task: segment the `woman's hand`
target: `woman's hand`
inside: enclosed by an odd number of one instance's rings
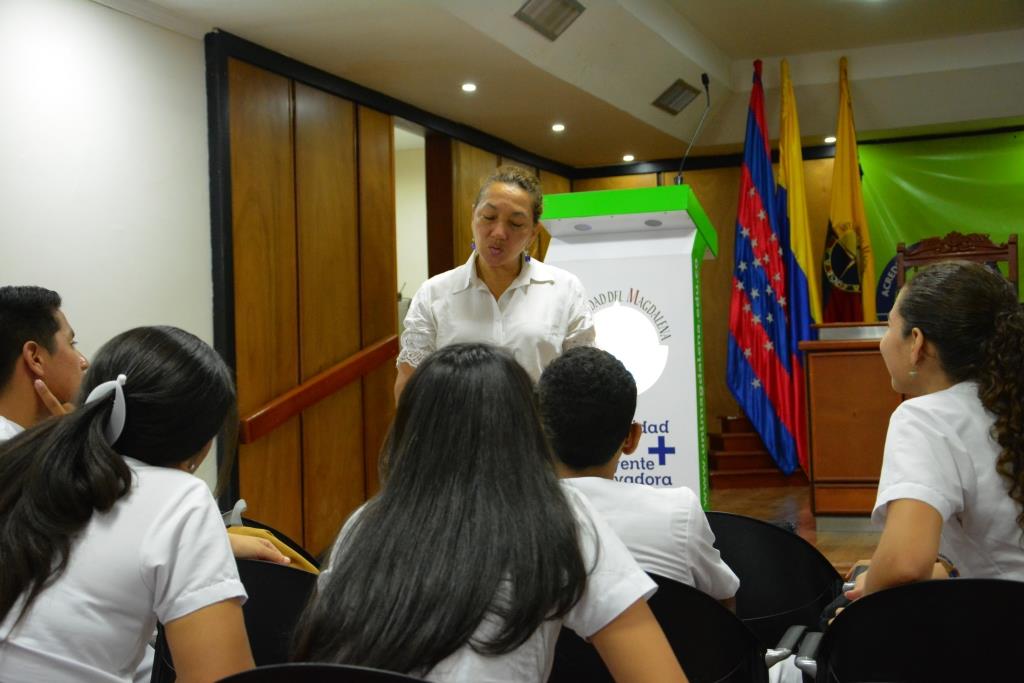
[[[280,552],[269,540],[254,537],[229,533],[229,538],[233,555],[238,559],[251,559],[267,561],[282,564],[289,564],[291,560]]]

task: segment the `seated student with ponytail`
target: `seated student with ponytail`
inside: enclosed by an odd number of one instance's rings
[[[888,429],[881,475],[873,518],[885,525],[869,569],[848,597],[854,598],[892,586],[931,578],[938,554],[963,577],[1024,580],[1024,547],[1022,543],[1024,487],[1024,316],[1014,288],[1001,275],[980,264],[952,260],[924,267],[901,289],[888,320],[888,329],[879,346],[895,390],[910,397],[893,412]]]
[[[187,332],[172,327],[145,327],[120,334],[100,348],[81,386],[82,405],[69,414],[44,421],[0,445],[0,680],[10,683],[35,681],[88,683],[131,680],[158,619],[163,624],[180,681],[212,681],[254,666],[240,606],[245,596],[215,501],[204,481],[192,476],[222,426],[235,415],[235,396],[230,370],[209,346]]]
[[[9,438],[53,415],[63,415],[74,408],[72,401],[77,392],[89,363],[76,347],[75,333],[61,309],[61,297],[57,292],[37,286],[0,286],[0,443]],[[284,563],[291,561],[270,542],[261,538],[231,534],[230,540],[233,553],[237,558],[254,559]]]
[[[531,379],[509,352],[484,344],[452,344],[433,353],[420,364],[399,397],[395,419],[382,453],[383,490],[348,519],[332,552],[329,568],[320,575],[318,590],[298,622],[296,660],[334,662],[388,669],[445,683],[544,683],[550,672],[561,624],[590,639],[618,683],[678,683],[686,679],[645,599],[657,588],[582,495],[559,483],[536,410]]]

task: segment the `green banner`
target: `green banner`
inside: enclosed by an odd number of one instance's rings
[[[880,282],[880,294],[886,275],[885,265],[895,256],[897,243],[901,241],[909,245],[927,237],[944,235],[952,231],[989,234],[995,243],[1005,242],[1008,235],[1015,233],[1024,241],[1024,132],[1011,132],[893,143],[861,144],[858,149],[862,173],[863,195]]]

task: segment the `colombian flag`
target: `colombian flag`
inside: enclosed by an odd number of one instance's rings
[[[816,277],[817,272],[812,254],[804,179],[801,140],[796,104],[787,60],[781,62],[781,106],[779,152],[779,169],[776,191],[780,233],[783,244],[787,245],[785,263],[785,276],[789,295],[788,324],[790,335],[790,343],[794,422],[794,434],[801,467],[807,471],[808,462],[803,352],[797,348],[800,341],[815,339],[817,335],[811,324],[821,322],[820,286]]]
[[[840,98],[836,136],[836,152],[833,172],[829,227],[823,268],[824,272],[823,289],[824,298],[823,319],[828,322],[876,322],[874,262],[862,196],[853,112],[847,77],[847,61],[844,56],[840,61]]]

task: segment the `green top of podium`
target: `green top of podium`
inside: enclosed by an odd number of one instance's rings
[[[616,225],[634,231],[643,225],[649,230],[690,228],[695,229],[711,252],[717,256],[718,250],[717,233],[689,185],[672,185],[658,187],[566,193],[545,196],[542,220],[550,232],[569,235],[588,232],[596,227],[601,232],[618,232]]]

